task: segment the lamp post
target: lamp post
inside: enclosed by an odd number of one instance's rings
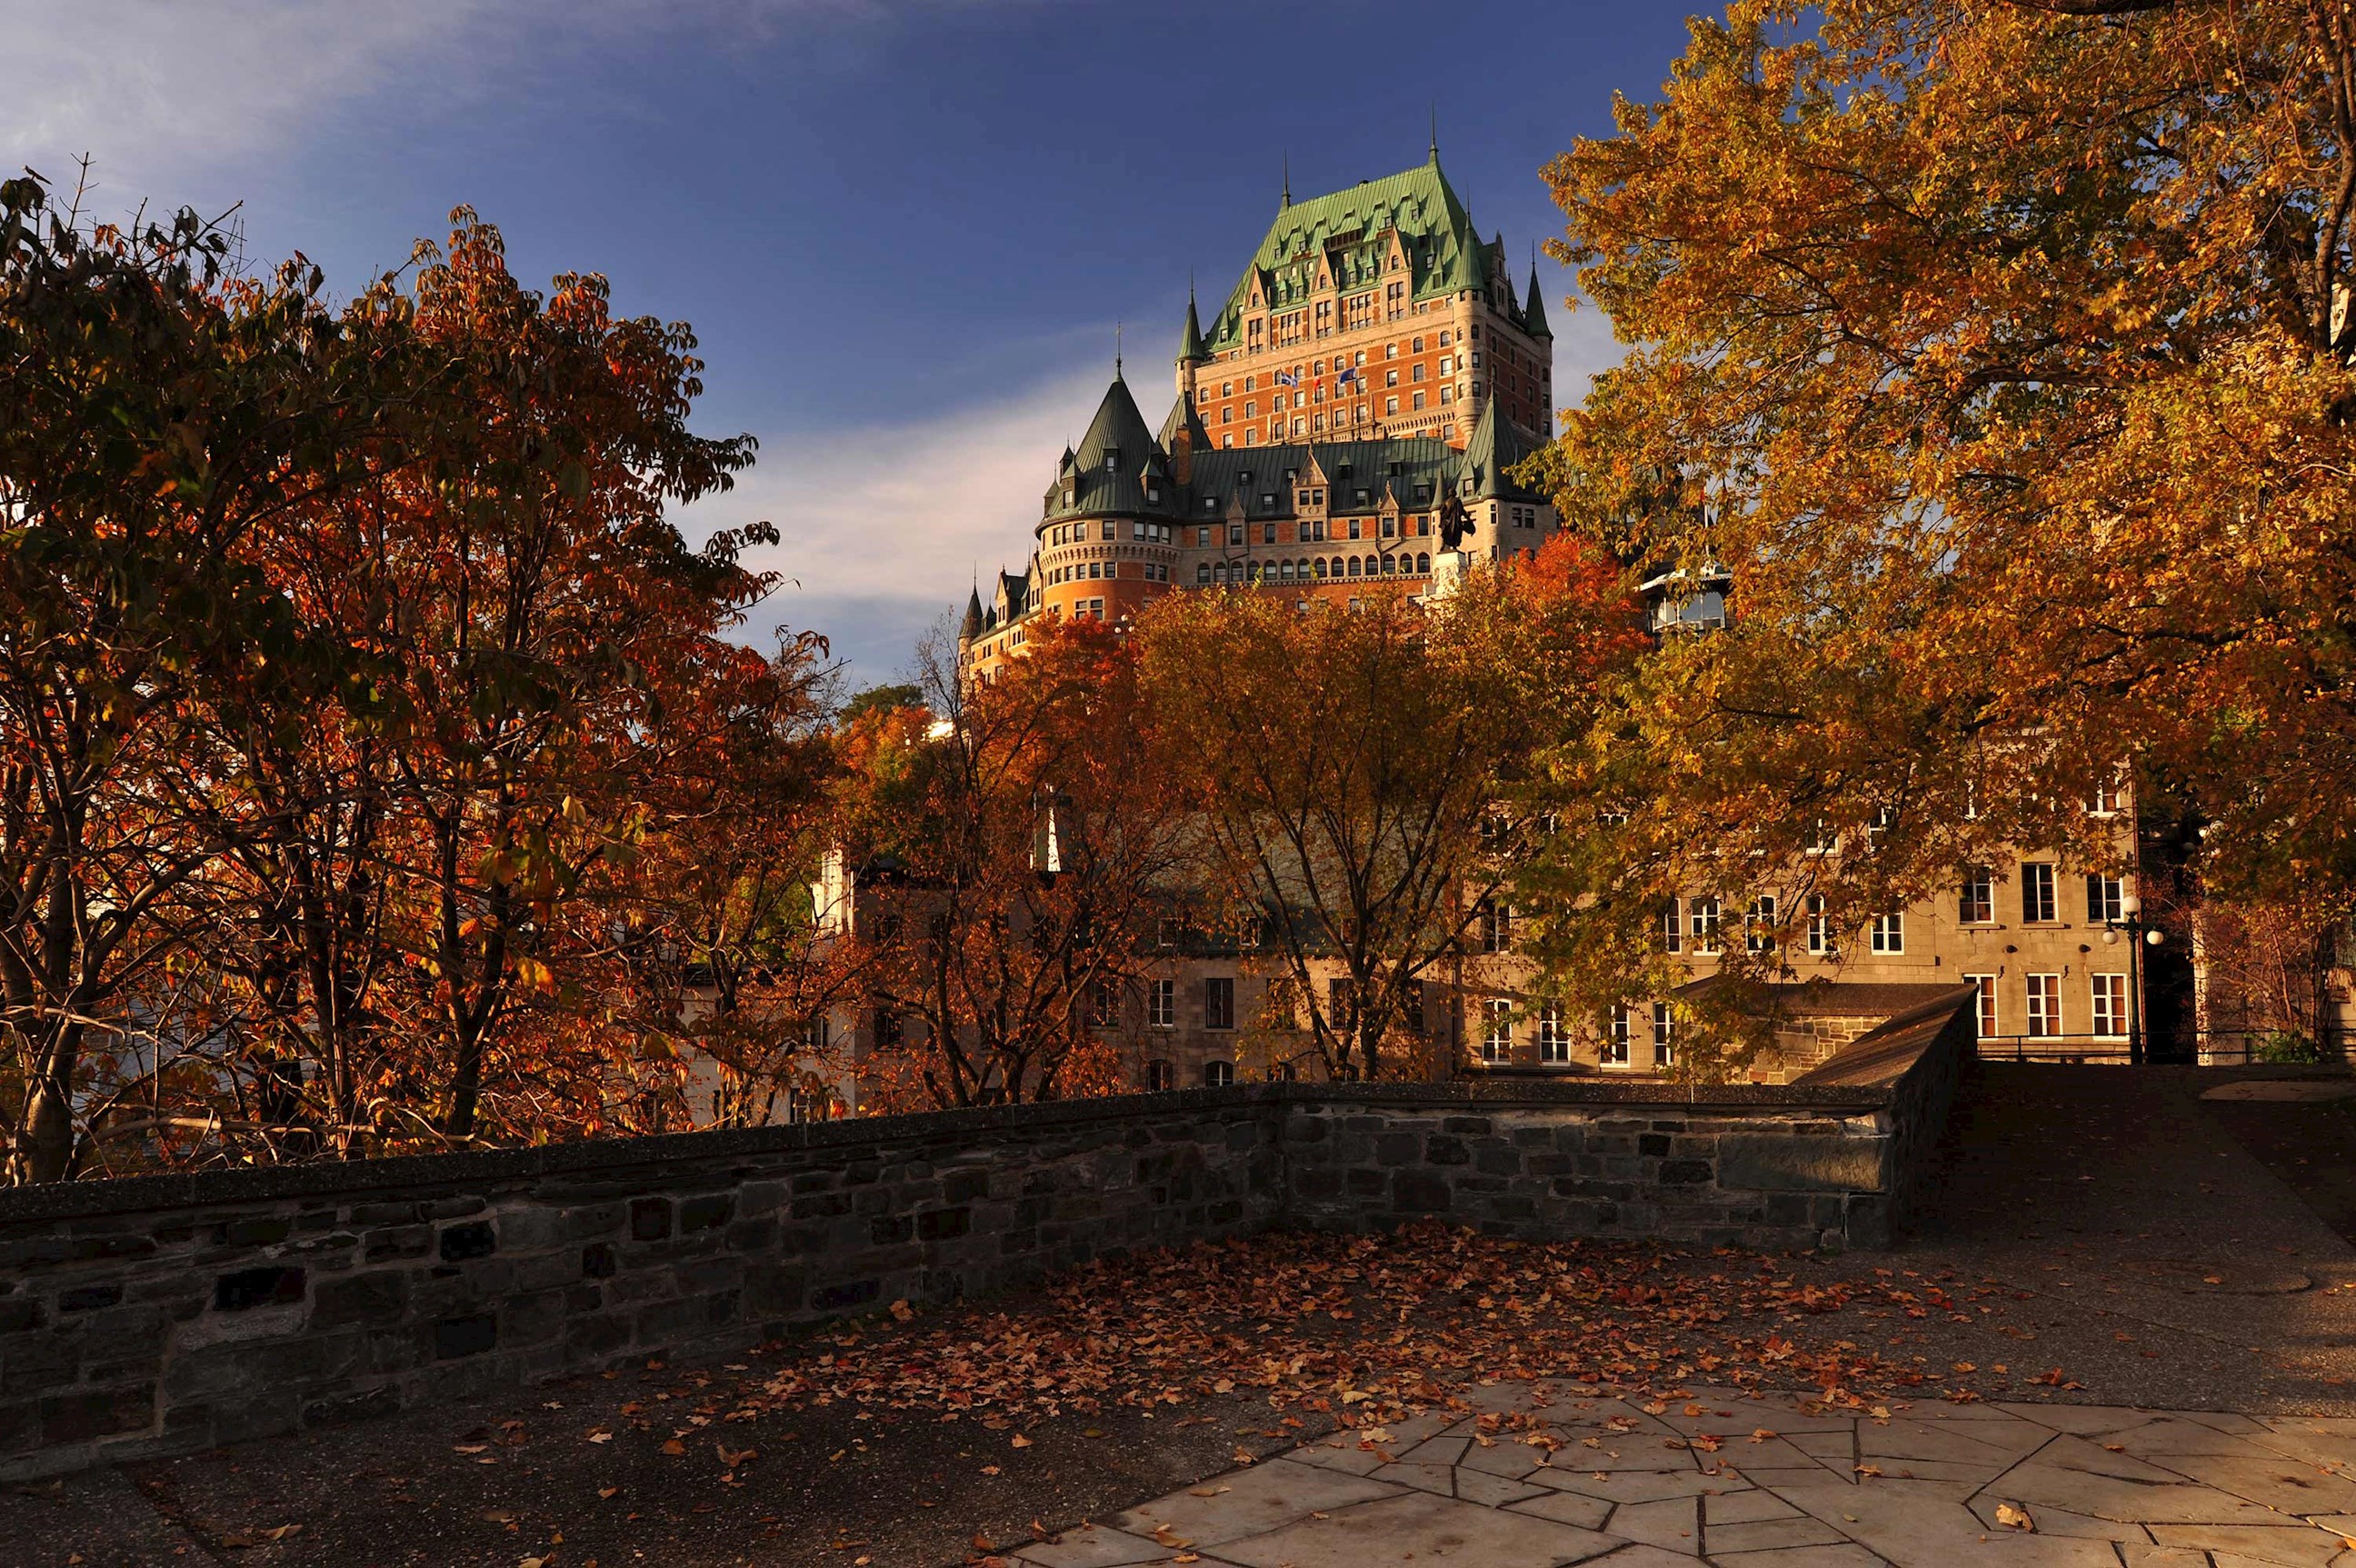
[[[2144,946],[2158,947],[2166,940],[2163,930],[2142,920],[2139,897],[2130,892],[2121,898],[2121,918],[2105,922],[2104,945],[2116,945],[2125,932],[2128,944],[2130,994],[2128,1000],[2128,1032],[2130,1064],[2142,1065],[2147,1058],[2143,1036],[2144,1014],[2140,951]]]

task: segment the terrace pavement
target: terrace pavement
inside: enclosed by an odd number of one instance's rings
[[[1740,1391],[1706,1384],[1642,1392],[1479,1376],[1457,1381],[1443,1406],[1373,1427],[1281,1419],[1244,1390],[1162,1415],[1122,1409],[1023,1423],[1030,1440],[838,1402],[727,1428],[768,1456],[723,1476],[705,1451],[645,1434],[594,1446],[572,1431],[665,1398],[723,1409],[734,1367],[648,1369],[319,1433],[0,1491],[0,1568],[411,1564],[444,1568],[794,1565],[921,1568],[981,1562],[1056,1568],[1194,1563],[1239,1568],[1601,1563],[1612,1568],[1952,1563],[2356,1567],[2356,1101],[2343,1074],[1984,1066],[1973,1074],[1921,1229],[1896,1251],[1794,1261],[1803,1278],[1892,1283],[1921,1308],[1880,1305],[1790,1323],[1800,1348],[1847,1345],[1922,1374],[1907,1392]],[[1705,1280],[1730,1261],[1698,1254],[1663,1268]],[[2231,1101],[2202,1098],[2222,1084],[2268,1082]],[[1409,1317],[1362,1313],[1362,1333]]]

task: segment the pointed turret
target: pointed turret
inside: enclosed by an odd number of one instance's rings
[[[1167,457],[1143,419],[1124,380],[1116,375],[1075,453],[1067,453],[1046,499],[1045,516],[1051,519],[1068,514],[1162,513],[1175,506],[1175,489],[1152,477],[1156,471],[1166,471]]]
[[[1489,499],[1543,500],[1542,497],[1514,480],[1509,471],[1528,458],[1532,453],[1511,424],[1499,416],[1494,397],[1483,402],[1481,413],[1464,451],[1460,455],[1452,475],[1458,493]],[[1469,492],[1463,483],[1471,480]]]
[[[1552,336],[1542,302],[1542,295],[1537,270],[1534,261],[1525,312],[1527,334],[1533,338],[1550,340]]]
[[[1205,344],[1201,330],[1194,289],[1190,286],[1189,301],[1183,335],[1178,360],[1180,364],[1207,362],[1212,357]]]
[[[978,583],[969,593],[969,604],[965,610],[960,628],[959,643],[969,643],[978,638],[984,628],[983,609],[979,596]]]

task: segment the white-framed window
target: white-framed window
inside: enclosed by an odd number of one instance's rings
[[[1992,874],[1988,866],[1965,866],[1961,882],[1958,903],[1958,921],[1963,924],[1988,924],[1994,922],[1993,884]]]
[[[2026,1007],[2024,1034],[2032,1037],[2053,1037],[2062,1034],[2060,983],[2061,976],[2050,973],[2025,975]]]
[[[1666,1069],[1673,1065],[1675,1020],[1672,1005],[1665,1002],[1655,1002],[1652,1008],[1652,1039],[1655,1068]]]
[[[1715,896],[1700,896],[1688,901],[1692,952],[1701,955],[1711,955],[1719,952],[1720,900]]]
[[[1897,911],[1873,915],[1869,929],[1869,949],[1874,953],[1897,955],[1904,953],[1903,913]]]
[[[1828,912],[1827,899],[1821,894],[1811,894],[1806,901],[1805,937],[1806,950],[1812,955],[1826,958],[1837,957],[1838,942]]]
[[[1148,1091],[1162,1091],[1175,1088],[1175,1067],[1170,1060],[1156,1058],[1146,1063],[1146,1088]]]
[[[2022,865],[2022,918],[2025,923],[2052,923],[2058,920],[2055,868],[2051,863],[2028,862]]]
[[[1672,897],[1667,902],[1662,917],[1661,934],[1662,950],[1672,953],[1681,951],[1683,943],[1683,921],[1680,899]]]
[[[1820,817],[1814,820],[1804,853],[1812,856],[1823,856],[1837,853],[1838,846],[1838,835],[1833,832],[1825,819]]]
[[[1634,1011],[1629,1005],[1622,1004],[1612,1006],[1605,1038],[1599,1049],[1599,1065],[1607,1068],[1627,1068],[1631,1062],[1631,1049],[1634,1026]]]
[[[1481,1050],[1483,1062],[1499,1063],[1510,1060],[1512,1042],[1511,1016],[1513,1008],[1510,1000],[1491,998],[1485,1004],[1485,1026]]]
[[[1236,1069],[1233,1061],[1213,1060],[1205,1063],[1204,1069],[1204,1081],[1206,1087],[1221,1087],[1231,1086],[1235,1081]]]
[[[2122,808],[2123,790],[2120,781],[2115,779],[2096,784],[2089,803],[2090,814],[2099,817],[2115,816]]]
[[[2127,975],[2120,973],[2095,973],[2089,976],[2091,1032],[2097,1036],[2123,1039],[2128,1034],[2128,1016]]]
[[[1493,899],[1483,899],[1480,908],[1479,933],[1482,951],[1493,954],[1509,952],[1512,946],[1512,912],[1510,907]]]
[[[1151,1027],[1171,1028],[1175,1026],[1176,999],[1176,983],[1175,979],[1157,979],[1151,982],[1148,990],[1148,1022]]]
[[[1976,1014],[1978,1036],[1981,1039],[1995,1038],[1999,1033],[1999,1018],[1996,976],[1988,974],[1965,974],[1963,979],[1976,989]]]
[[[1776,897],[1770,895],[1762,895],[1751,899],[1746,923],[1745,939],[1747,951],[1756,954],[1772,950],[1775,944],[1775,929],[1778,912]]]
[[[1539,1058],[1543,1063],[1560,1064],[1571,1061],[1570,1037],[1565,1027],[1559,1004],[1549,1002],[1542,1004],[1537,1012],[1536,1030]]]
[[[2085,878],[2087,920],[2094,924],[2114,923],[2124,919],[2125,878],[2089,873]]]

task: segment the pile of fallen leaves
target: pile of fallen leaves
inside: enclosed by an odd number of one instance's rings
[[[1922,1389],[1932,1375],[1920,1362],[1897,1363],[1844,1339],[1804,1350],[1783,1332],[1799,1321],[1869,1305],[1878,1318],[1957,1310],[1938,1283],[1879,1270],[1874,1282],[1799,1280],[1791,1262],[1734,1251],[1697,1257],[1641,1243],[1507,1241],[1430,1223],[1376,1237],[1282,1232],[1093,1264],[1064,1275],[1016,1310],[957,1309],[923,1322],[902,1302],[886,1316],[804,1343],[727,1414],[730,1421],[837,1403],[1001,1428],[1064,1413],[1182,1406],[1214,1396],[1260,1391],[1273,1408],[1312,1411],[1345,1424],[1364,1424],[1442,1405],[1470,1378],[1541,1379],[1650,1397],[1695,1381],[1734,1389],[1810,1387],[1842,1406]]]

